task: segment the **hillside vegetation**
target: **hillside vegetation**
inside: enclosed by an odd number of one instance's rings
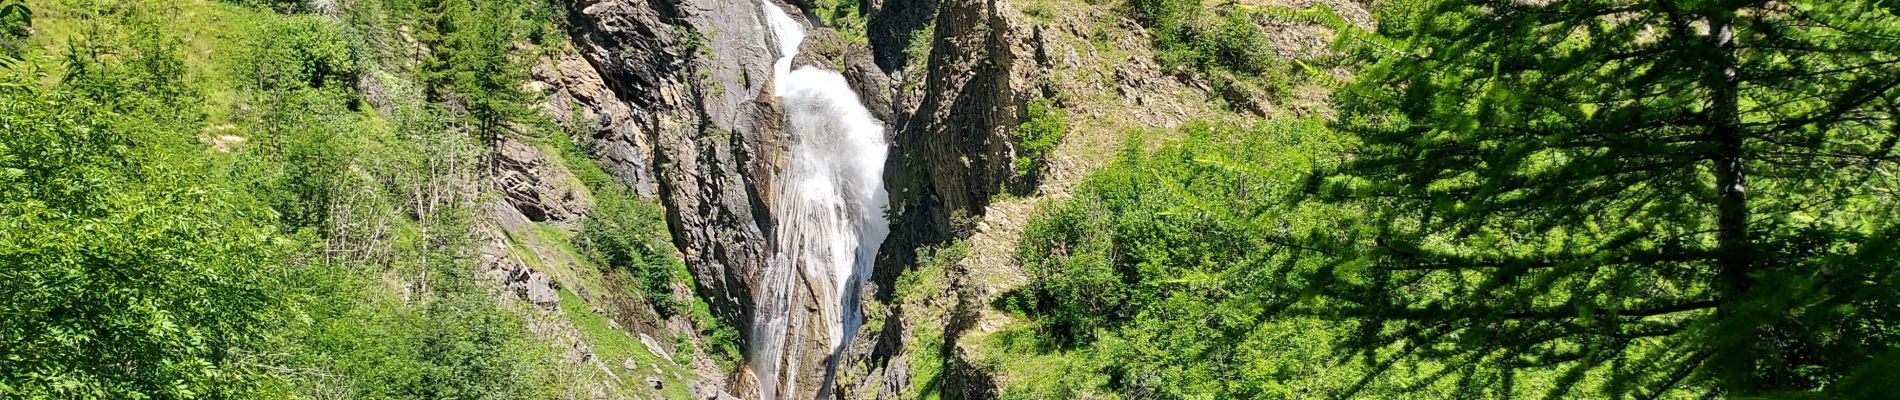
[[[1419,398],[1527,398],[1881,397],[1899,359],[1895,249],[1895,113],[1900,75],[1883,66],[1900,60],[1889,40],[1900,28],[1894,8],[1861,2],[1382,2],[1376,6],[1376,31],[1353,25],[1327,7],[1205,6],[1199,2],[1132,0],[1125,7],[1154,32],[1158,59],[1211,75],[1274,75],[1247,65],[1297,64],[1313,79],[1333,81],[1315,69],[1340,65],[1357,76],[1336,82],[1328,116],[1273,116],[1248,128],[1195,122],[1176,129],[1183,138],[1154,151],[1133,147],[1080,183],[1073,198],[1049,203],[1023,230],[1015,258],[1030,281],[990,305],[1022,318],[973,342],[1007,398]],[[1224,33],[1249,16],[1333,31],[1331,55],[1258,63],[1245,33]]]
[[[606,329],[599,310],[568,296],[565,319],[511,299],[477,264],[495,142],[505,137],[532,142],[566,141],[564,133],[529,112],[530,95],[520,89],[530,62],[563,44],[546,4],[455,0],[322,2],[12,0],[0,4],[6,52],[0,74],[0,205],[0,337],[0,397],[33,399],[364,398],[458,399],[685,397],[690,370],[652,353],[623,331]],[[587,279],[597,298],[652,298],[670,313],[692,313],[694,303],[653,294],[680,270],[656,213],[607,179],[589,179],[585,185],[612,196],[585,232],[607,230],[618,242],[589,239],[585,251],[568,250],[591,276],[619,276],[624,265],[650,283],[623,286]],[[664,393],[637,379],[612,376],[624,359],[665,372]],[[555,332],[564,329],[600,347],[580,355]],[[602,173],[583,159],[575,167]]]

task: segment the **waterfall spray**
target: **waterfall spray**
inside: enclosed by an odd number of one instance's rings
[[[879,246],[890,231],[883,214],[889,200],[881,178],[888,150],[881,122],[872,116],[839,73],[808,66],[792,71],[791,64],[806,33],[803,26],[770,0],[762,0],[766,25],[772,33],[780,57],[775,61],[773,92],[783,109],[784,134],[789,143],[787,163],[778,182],[778,202],[775,206],[777,248],[765,271],[756,303],[757,320],[752,331],[751,362],[763,399],[776,399],[778,393],[796,394],[797,357],[786,357],[787,331],[794,321],[790,320],[801,287],[813,291],[829,334],[830,351],[835,355],[861,324],[858,295],[864,278],[869,275]]]

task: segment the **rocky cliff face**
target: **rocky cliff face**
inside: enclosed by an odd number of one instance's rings
[[[757,3],[749,0],[690,1],[677,4],[639,0],[570,1],[569,30],[585,62],[600,73],[613,97],[627,106],[625,117],[610,116],[591,140],[590,150],[624,180],[647,187],[665,205],[675,240],[697,279],[700,293],[722,317],[735,322],[749,321],[751,285],[769,254],[767,202],[760,189],[771,185],[773,140],[758,122],[775,120],[773,112],[754,101],[762,96],[772,59],[764,32],[756,24]]]
[[[890,284],[916,261],[916,248],[966,234],[972,227],[957,216],[978,216],[1011,178],[1014,150],[1011,140],[1028,100],[1051,95],[1036,78],[1050,68],[1048,57],[1042,57],[1039,29],[1001,0],[948,0],[924,5],[921,1],[887,0],[885,7],[918,7],[935,12],[927,18],[917,18],[914,10],[883,10],[873,13],[873,28],[880,27],[878,16],[895,19],[910,18],[920,27],[933,26],[928,54],[913,54],[910,82],[893,95],[895,111],[894,150],[886,175],[894,199],[895,229],[881,252],[872,295],[888,303],[866,310],[883,318],[883,323],[866,326],[839,356],[836,389],[839,398],[899,399],[911,381],[906,344],[920,325],[953,334],[964,329],[974,312],[956,312],[982,306],[955,293],[946,294],[951,312],[945,320],[907,320],[891,301]],[[951,356],[940,389],[970,399],[994,398],[995,386],[983,372]],[[886,48],[873,48],[880,62],[894,58]],[[882,29],[910,32],[887,21]],[[874,47],[881,33],[872,32]]]
[[[776,110],[766,90],[773,58],[768,34],[757,23],[760,11],[755,0],[718,0],[675,2],[636,0],[575,0],[566,3],[568,30],[583,64],[604,80],[604,91],[579,90],[574,97],[588,113],[598,114],[597,129],[585,146],[624,181],[657,198],[665,208],[670,230],[697,283],[696,293],[710,304],[715,314],[747,333],[756,282],[771,254],[769,205],[777,148]],[[744,383],[729,377],[726,392],[745,394]],[[582,67],[578,64],[563,60],[561,69]]]
[[[897,228],[881,253],[878,281],[889,282],[914,256],[915,246],[946,240],[957,227],[954,215],[977,216],[1012,175],[1012,131],[1020,121],[1025,103],[1044,94],[1034,76],[1043,68],[1037,59],[1021,55],[1032,54],[1035,41],[1031,25],[1011,17],[1007,2],[996,0],[948,0],[928,8],[940,11],[927,23],[936,29],[930,33],[930,52],[910,61],[922,65],[911,69],[910,83],[895,95],[897,106],[893,154],[886,175],[893,194]]]
[[[555,95],[577,105],[569,110],[546,110],[562,122],[592,124],[592,137],[577,139],[623,181],[664,204],[673,235],[698,283],[697,293],[743,332],[751,332],[753,295],[774,248],[772,210],[775,180],[785,155],[778,106],[769,92],[775,44],[762,24],[758,0],[570,0],[565,4],[569,33],[580,53],[537,71],[538,79],[555,82]],[[888,0],[871,2],[871,46],[855,45],[817,26],[794,65],[813,65],[841,72],[875,116],[887,123],[894,149],[885,174],[893,197],[894,228],[870,288],[885,287],[912,256],[911,247],[947,238],[954,211],[979,212],[1010,174],[1009,134],[1026,99],[1041,95],[1032,80],[1035,60],[1013,55],[1034,53],[1025,47],[1030,29],[1003,16],[994,0]],[[810,398],[834,391],[822,385],[830,350],[821,323],[799,324],[795,314],[791,331],[802,356],[797,362],[801,392],[780,398]],[[866,327],[843,359],[890,363],[897,320],[880,327]],[[911,34],[935,23],[928,57],[903,53]],[[902,381],[903,368],[879,369],[889,378],[873,383],[856,379],[838,385],[856,387]],[[897,72],[923,62],[910,86],[902,85]],[[600,84],[562,79],[590,72],[602,78]],[[800,8],[784,7],[796,17]],[[746,387],[732,392],[748,396]],[[741,387],[746,378],[731,379]]]
[[[1025,31],[1003,15],[1008,3],[995,0],[948,0],[941,5],[921,92],[921,102],[914,113],[900,119],[897,147],[907,150],[904,161],[923,172],[919,176],[929,183],[918,188],[926,199],[934,197],[942,209],[931,211],[930,219],[947,226],[949,215],[955,211],[978,212],[1000,188],[1011,172],[1011,131],[1020,121],[1021,104],[1039,94],[1033,84],[1034,60],[1019,60],[1019,55],[1034,54],[1028,47]]]

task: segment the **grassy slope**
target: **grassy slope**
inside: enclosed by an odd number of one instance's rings
[[[606,315],[592,311],[586,301],[567,289],[561,289],[560,293],[561,299],[561,311],[593,346],[596,356],[611,369],[618,385],[624,392],[644,398],[690,399],[686,383],[693,373],[672,360],[653,353],[625,330],[612,328],[609,323]],[[645,382],[644,377],[658,377],[663,381],[662,388],[656,391]],[[624,369],[623,362],[630,359],[634,361],[635,368],[631,370]]]
[[[552,224],[534,223],[529,228],[507,231],[515,255],[534,270],[546,273],[559,285],[560,304],[558,313],[593,350],[598,363],[597,367],[620,393],[639,398],[685,399],[690,397],[685,384],[694,379],[694,372],[673,359],[654,354],[626,329],[616,329],[610,326],[607,315],[594,310],[602,309],[576,293],[577,288],[585,288],[598,301],[613,290],[602,270],[573,247],[574,234]],[[661,390],[654,390],[642,379],[648,376],[660,377],[663,382]],[[631,358],[639,368],[630,371],[622,368],[622,362]],[[658,368],[660,372],[655,374],[651,368]]]
[[[241,53],[246,43],[267,22],[280,16],[212,0],[171,0],[160,6],[148,6],[150,10],[163,16],[169,25],[177,28],[166,32],[181,39],[189,76],[205,98],[202,111],[209,117],[208,126],[230,122],[230,113],[237,101],[238,86],[234,56]],[[34,11],[34,40],[40,44],[41,56],[63,51],[90,30],[115,28],[77,10],[114,2],[90,0],[31,0],[27,3]],[[44,67],[57,69],[62,67],[56,63],[46,63]]]

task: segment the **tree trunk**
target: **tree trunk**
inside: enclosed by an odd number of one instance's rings
[[[1746,290],[1750,284],[1747,275],[1752,259],[1747,206],[1745,157],[1743,147],[1743,133],[1740,127],[1737,72],[1734,56],[1733,27],[1730,20],[1732,14],[1710,18],[1711,44],[1717,53],[1715,59],[1715,69],[1708,78],[1712,93],[1711,119],[1708,128],[1710,139],[1717,145],[1713,159],[1717,189],[1717,220],[1718,262],[1720,267],[1721,289],[1725,302]]]
[[[1744,144],[1744,133],[1740,127],[1737,63],[1735,54],[1733,10],[1717,10],[1709,19],[1709,43],[1713,67],[1706,79],[1712,95],[1708,130],[1709,138],[1716,146],[1713,159],[1717,193],[1716,203],[1719,280],[1716,284],[1720,298],[1717,310],[1717,327],[1728,331],[1718,332],[1708,366],[1713,367],[1718,385],[1732,394],[1748,392],[1755,362],[1759,357],[1753,344],[1755,325],[1746,317],[1738,317],[1740,303],[1747,301],[1750,279],[1748,275],[1754,255],[1749,231]]]

